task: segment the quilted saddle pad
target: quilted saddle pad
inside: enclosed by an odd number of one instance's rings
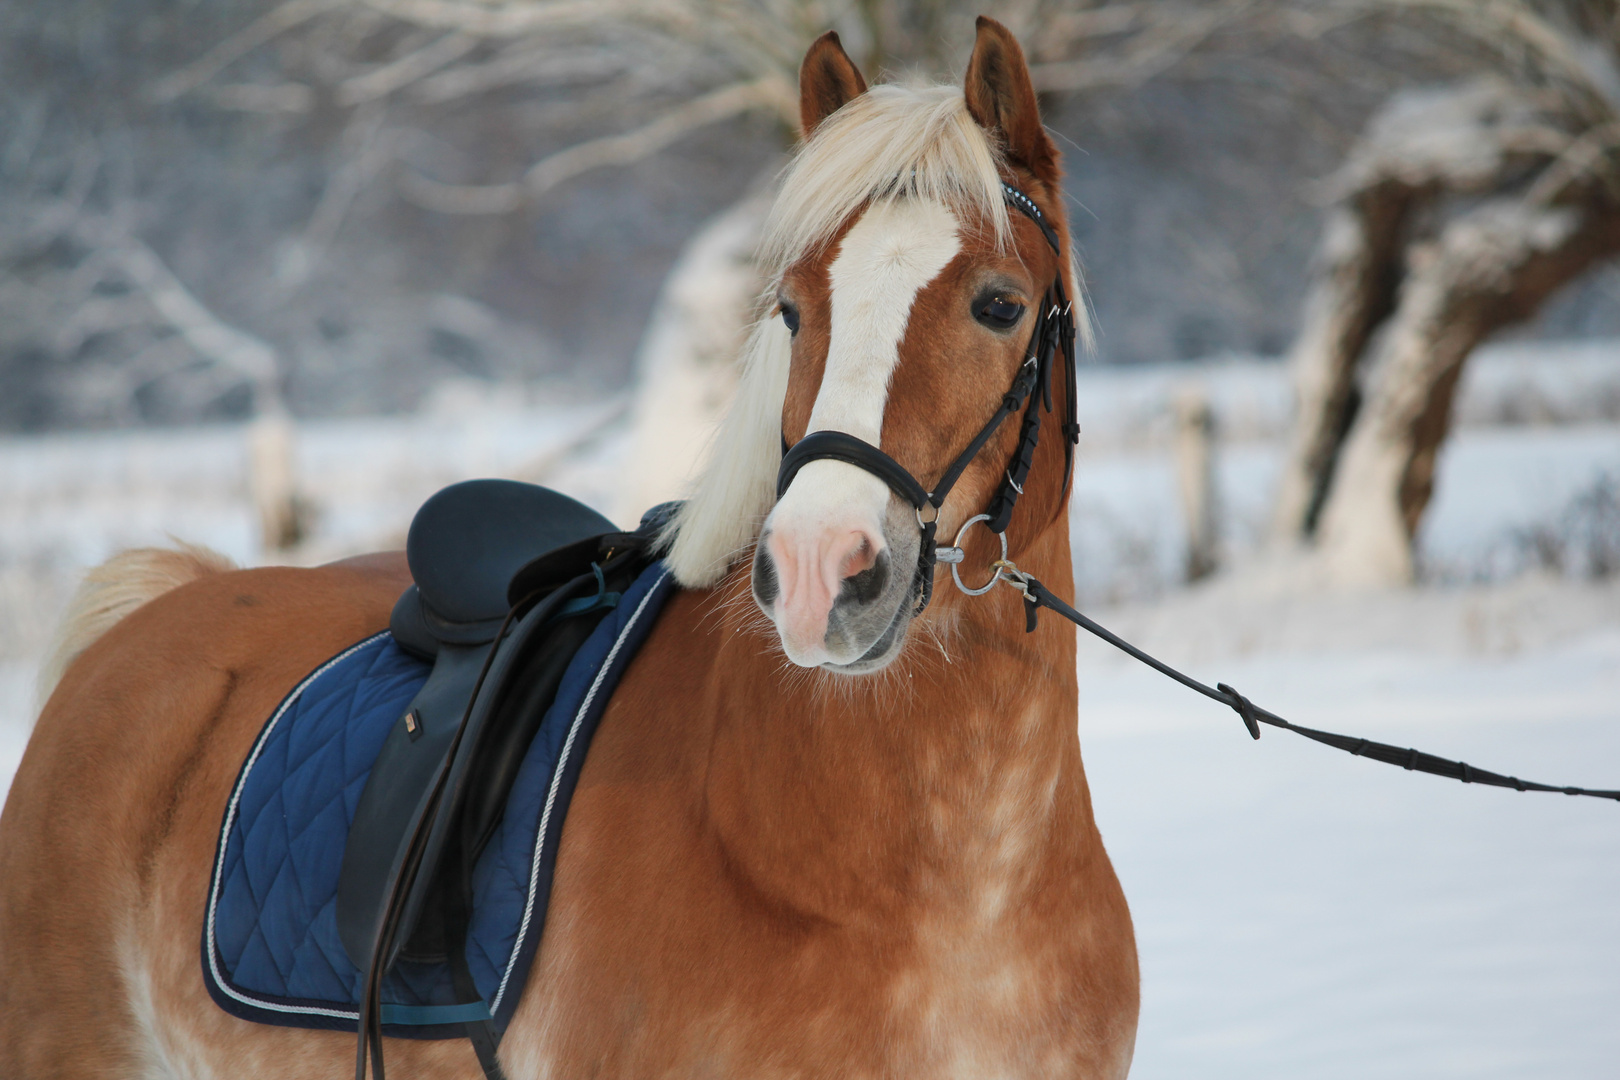
[[[349,647],[305,677],[274,710],[245,761],[226,809],[214,866],[202,941],[204,978],[216,1003],[235,1016],[269,1024],[355,1031],[362,974],[345,955],[336,924],[336,895],[347,832],[373,763],[390,729],[428,677],[430,665],[403,652],[386,631]],[[514,1011],[541,936],[564,814],[592,735],[618,679],[649,632],[674,583],[662,563],[654,563],[630,588],[575,654],[519,770],[502,819],[473,869],[473,905],[465,956],[482,1003],[457,1004],[450,969],[444,964],[398,962],[383,986],[381,1018],[387,1035],[423,1038],[465,1037],[465,1023],[490,1018],[503,1030]]]

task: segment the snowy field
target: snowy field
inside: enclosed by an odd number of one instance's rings
[[[1351,757],[1284,732],[1268,730],[1254,743],[1233,714],[1121,658],[1100,641],[1081,641],[1081,737],[1099,822],[1135,914],[1143,973],[1143,1010],[1134,1078],[1617,1077],[1620,1071],[1620,806],[1595,800],[1471,787]],[[1620,589],[1534,578],[1510,584],[1357,598],[1245,598],[1224,585],[1105,614],[1104,623],[1209,681],[1220,679],[1293,721],[1425,750],[1544,782],[1620,788]]]
[[[1465,786],[1353,758],[1280,731],[1252,743],[1236,717],[1085,639],[1080,648],[1081,734],[1098,818],[1135,913],[1144,976],[1135,1078],[1620,1077],[1620,805]],[[1586,580],[1579,559],[1548,569],[1547,545],[1620,476],[1620,345],[1610,342],[1558,350],[1496,349],[1472,368],[1421,545],[1430,583],[1414,591],[1336,596],[1298,593],[1252,566],[1287,420],[1288,387],[1275,365],[1247,362],[1086,373],[1074,518],[1078,578],[1097,618],[1207,681],[1223,680],[1295,722],[1374,737],[1542,781],[1620,788],[1620,578]],[[213,430],[0,440],[0,792],[20,759],[31,717],[33,668],[77,574],[119,548],[178,536],[212,545],[244,563],[264,562],[248,497],[244,432]],[[298,562],[399,544],[412,509],[438,486],[471,475],[509,475],[553,483],[620,517],[613,486],[627,443],[612,401],[491,405],[465,394],[421,418],[316,423],[300,428],[298,468],[315,529]],[[1174,587],[1183,535],[1169,455],[1166,401],[1191,379],[1205,386],[1221,426],[1219,485],[1230,574],[1193,590]]]

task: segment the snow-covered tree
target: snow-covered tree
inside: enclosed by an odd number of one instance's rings
[[[1400,584],[1414,577],[1413,540],[1433,490],[1436,459],[1449,430],[1454,393],[1472,350],[1495,331],[1533,316],[1549,295],[1620,251],[1620,4],[1612,0],[1373,0],[1358,7],[1394,15],[1445,40],[1444,48],[1471,48],[1481,74],[1465,82],[1397,93],[1372,121],[1336,178],[1305,324],[1292,352],[1301,409],[1276,508],[1275,531],[1281,539],[1313,538],[1333,579],[1352,584]]]
[[[315,273],[360,185],[387,183],[400,198],[432,212],[462,217],[507,215],[533,208],[562,186],[664,153],[703,130],[755,115],[772,122],[784,152],[798,135],[798,65],[810,41],[831,27],[869,74],[914,71],[945,78],[959,66],[982,4],[954,0],[286,0],[157,82],[149,91],[155,100],[313,117],[332,113],[347,130],[345,154],[303,235],[282,258],[283,287],[295,287]],[[624,516],[650,501],[672,496],[730,395],[733,356],[743,328],[757,312],[761,283],[748,261],[764,207],[754,182],[740,201],[698,232],[666,282],[638,354],[637,441],[657,462],[625,496]],[[1158,75],[1255,10],[1254,0],[1078,0],[1019,0],[995,12],[1029,43],[1036,85],[1051,96],[1131,86]],[[551,123],[559,134],[547,151],[526,159],[513,147],[470,149],[423,116],[477,100],[521,105],[539,131]],[[767,158],[760,179],[775,173],[781,159]]]

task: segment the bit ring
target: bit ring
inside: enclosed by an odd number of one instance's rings
[[[992,578],[980,588],[970,588],[964,584],[959,572],[960,564],[954,562],[950,567],[951,574],[957,588],[966,595],[977,596],[986,593],[1004,578],[1004,568],[998,565]],[[990,514],[980,514],[970,518],[962,525],[957,534],[953,546],[960,548],[962,539],[970,527],[976,523],[990,520]],[[1006,560],[1008,551],[1006,534],[1002,532],[997,534],[1000,541],[1002,562]]]

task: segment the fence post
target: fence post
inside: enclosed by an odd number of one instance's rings
[[[1176,470],[1187,534],[1185,577],[1189,583],[1205,578],[1219,568],[1219,512],[1215,473],[1215,418],[1205,390],[1197,385],[1180,389],[1174,398]]]

